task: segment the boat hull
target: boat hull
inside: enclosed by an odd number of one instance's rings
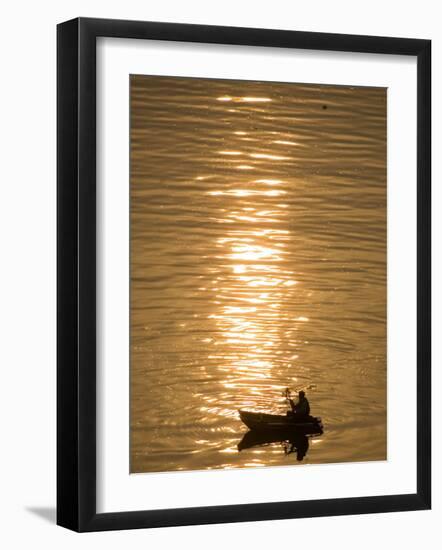
[[[309,416],[302,418],[297,418],[291,415],[278,415],[239,410],[239,414],[241,419],[244,424],[252,430],[283,430],[289,428],[307,434],[322,434],[323,430],[322,422],[320,418]]]

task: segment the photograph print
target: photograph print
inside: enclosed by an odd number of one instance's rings
[[[130,75],[130,473],[142,473],[377,461],[387,460],[387,200],[387,88]]]

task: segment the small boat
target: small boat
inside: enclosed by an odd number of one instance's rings
[[[243,423],[252,430],[279,430],[289,428],[296,430],[305,434],[323,434],[323,427],[321,418],[310,416],[297,417],[290,414],[284,415],[280,415],[247,411],[239,410],[240,417]]]

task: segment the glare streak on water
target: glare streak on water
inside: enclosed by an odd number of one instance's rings
[[[138,76],[131,79],[131,472],[297,464],[278,444],[236,452],[236,446],[246,430],[239,420],[237,408],[284,412],[283,388],[307,388],[313,414],[323,417],[326,432],[308,452],[303,463],[385,459],[386,445],[386,97],[384,89],[336,87]]]

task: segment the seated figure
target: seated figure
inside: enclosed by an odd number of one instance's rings
[[[305,392],[301,390],[298,395],[298,402],[296,403],[290,398],[289,401],[291,408],[291,414],[298,416],[310,416],[310,406],[308,400],[305,395]]]

